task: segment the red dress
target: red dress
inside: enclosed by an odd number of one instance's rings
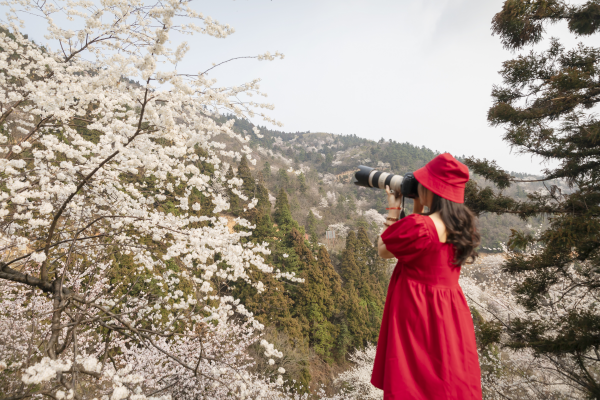
[[[482,399],[479,362],[472,317],[464,295],[458,282],[461,268],[452,264],[454,253],[453,245],[439,241],[435,226],[430,217],[413,213],[390,227],[381,235],[386,247],[398,260],[389,285],[371,382],[384,391],[384,400],[413,399],[425,400],[442,399]]]

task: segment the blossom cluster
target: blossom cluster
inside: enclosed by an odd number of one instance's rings
[[[93,4],[82,0],[52,2],[6,0],[7,22],[0,31],[0,172],[0,305],[0,368],[3,374],[0,391],[18,399],[44,393],[59,399],[83,398],[128,399],[206,398],[210,399],[283,398],[281,375],[274,379],[254,372],[247,348],[261,340],[262,325],[230,292],[231,282],[244,281],[261,291],[264,283],[252,280],[252,269],[281,279],[300,280],[292,273],[275,270],[263,260],[269,248],[242,240],[251,233],[252,225],[240,217],[235,222],[251,231],[231,232],[220,213],[230,208],[224,188],[239,193],[240,179],[225,180],[224,157],[252,156],[247,137],[233,131],[233,120],[219,122],[225,112],[244,118],[260,116],[267,122],[278,123],[263,113],[273,106],[251,99],[261,95],[258,79],[233,87],[218,87],[207,70],[185,75],[174,68],[190,48],[186,41],[170,47],[177,36],[198,33],[225,39],[234,29],[192,9],[189,2],[170,1],[149,5],[137,0],[107,1]],[[38,46],[21,34],[23,12],[39,15],[48,25],[48,47]],[[267,343],[263,345],[276,365],[281,353]],[[258,61],[282,58],[280,53],[257,55]],[[67,25],[55,23],[57,13],[67,17]],[[228,150],[230,141],[237,141],[242,151]],[[258,203],[240,194],[250,210]]]

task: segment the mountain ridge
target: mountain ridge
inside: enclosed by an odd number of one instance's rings
[[[342,224],[350,230],[355,230],[362,226],[368,227],[370,238],[375,239],[381,226],[376,224],[377,216],[365,217],[366,211],[375,210],[380,214],[385,214],[385,195],[381,190],[358,187],[351,184],[351,178],[358,165],[367,165],[390,173],[403,174],[417,170],[440,153],[423,146],[417,146],[407,142],[380,139],[376,141],[356,136],[321,132],[286,132],[268,129],[230,115],[223,115],[220,122],[234,118],[233,129],[249,137],[249,145],[253,150],[251,157],[256,160],[256,165],[250,165],[253,175],[264,180],[269,191],[273,196],[284,186],[290,196],[290,206],[294,219],[307,228],[310,212],[318,219],[315,227],[320,242],[325,242],[325,231],[335,224]],[[482,236],[481,252],[500,252],[501,244],[508,241],[512,229],[532,231],[546,222],[541,218],[531,218],[525,222],[514,216],[483,214],[479,216],[479,225]],[[525,199],[527,195],[543,188],[543,184],[538,182],[517,183],[502,192],[516,199]],[[471,178],[481,187],[489,186],[497,190],[494,184],[486,181],[480,176],[471,173]],[[523,179],[540,179],[536,175],[514,172],[513,176]],[[565,191],[569,190],[565,182],[550,182]],[[309,186],[304,193],[300,193],[298,179],[304,180],[302,185]],[[407,201],[407,211],[411,211],[413,202]],[[459,160],[464,159],[465,155],[453,155]],[[267,165],[271,173],[264,172]],[[342,249],[329,248],[334,252]]]

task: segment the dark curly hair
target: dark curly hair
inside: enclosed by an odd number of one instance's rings
[[[447,238],[446,242],[454,245],[455,251],[454,265],[472,264],[478,256],[476,249],[480,243],[480,234],[477,228],[477,219],[473,212],[465,205],[448,200],[432,192],[433,198],[429,211],[423,215],[430,215],[436,212],[440,211],[440,216],[446,228],[447,234]]]

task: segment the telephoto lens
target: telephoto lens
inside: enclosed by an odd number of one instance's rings
[[[385,190],[386,186],[389,186],[391,190],[397,193],[402,193],[403,196],[409,198],[414,198],[418,197],[418,182],[412,173],[405,174],[404,177],[386,172],[382,172],[370,167],[361,165],[354,176],[354,184],[360,186],[383,189]]]

